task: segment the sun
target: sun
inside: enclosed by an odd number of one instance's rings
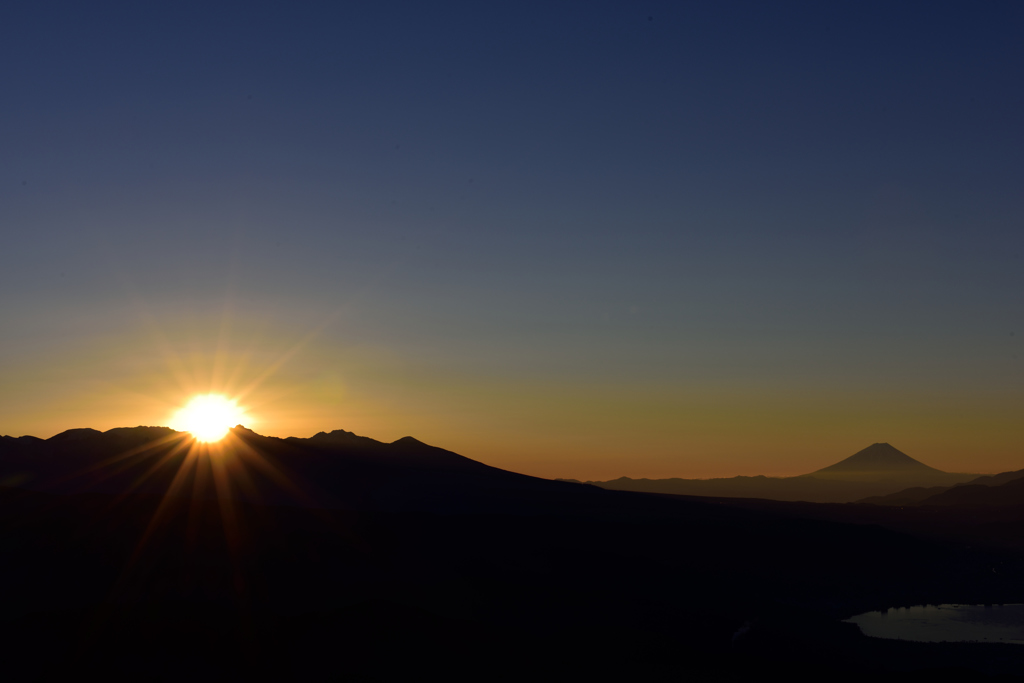
[[[245,421],[246,413],[235,401],[219,394],[194,395],[173,417],[170,426],[176,430],[189,432],[200,442],[217,442],[229,433],[230,428]]]

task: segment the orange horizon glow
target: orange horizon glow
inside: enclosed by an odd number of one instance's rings
[[[1018,424],[1024,396],[1017,388],[997,391],[962,383],[947,387],[926,383],[880,393],[876,381],[848,382],[839,389],[802,381],[780,388],[769,384],[724,386],[710,380],[682,385],[610,377],[577,384],[568,378],[482,374],[404,357],[392,348],[349,344],[336,335],[317,336],[325,321],[319,316],[289,327],[265,329],[229,310],[197,321],[147,314],[148,325],[122,329],[112,343],[105,337],[67,349],[43,349],[38,357],[9,369],[0,399],[0,434],[50,436],[70,428],[107,429],[159,423],[191,434],[199,430],[174,418],[194,396],[214,394],[236,401],[247,417],[226,420],[220,431],[240,423],[264,436],[306,438],[318,432],[343,429],[386,442],[408,435],[492,466],[534,476],[603,481],[618,478],[712,478],[742,475],[794,476],[826,467],[877,441],[886,441],[923,463],[948,472],[988,473],[1020,470],[1024,438]]]

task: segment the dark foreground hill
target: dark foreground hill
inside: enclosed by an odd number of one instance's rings
[[[623,492],[523,477],[409,440],[386,445],[339,431],[300,441],[269,439],[238,429],[228,449],[188,451],[189,442],[169,431],[115,431],[76,431],[51,440],[4,439],[0,456],[9,487],[0,489],[0,585],[6,586],[0,630],[5,680],[447,680],[864,680],[932,680],[950,671],[963,677],[1024,671],[1021,647],[977,644],[920,644],[868,639],[840,619],[866,610],[928,602],[1024,602],[1024,552],[999,540],[1020,537],[1021,522],[1009,508],[987,521],[988,535],[964,527],[946,536],[951,516],[898,517],[894,508],[692,499]]]
[[[976,478],[977,474],[948,473],[925,465],[886,443],[876,443],[837,463],[808,474],[791,477],[741,476],[730,478],[696,479],[632,479],[627,477],[606,481],[589,481],[585,483],[608,489],[681,495],[717,497],[758,498],[774,500],[832,503],[850,502],[870,497],[885,496],[913,487],[949,486]]]
[[[162,427],[119,428],[104,432],[88,429],[68,430],[49,439],[0,437],[0,484],[56,493],[172,493],[207,498],[226,498],[251,502],[354,509],[451,511],[465,509],[500,511],[511,497],[517,499],[524,495],[556,495],[570,485],[497,469],[408,436],[388,444],[340,430],[318,434],[308,439],[264,437],[239,425],[222,441],[213,445],[197,444],[189,434]]]

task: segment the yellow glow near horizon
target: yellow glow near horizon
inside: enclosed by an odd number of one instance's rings
[[[241,424],[247,417],[244,409],[238,406],[236,401],[219,394],[196,395],[173,416],[170,426],[174,429],[189,432],[198,440],[204,442],[213,442],[218,441],[227,435],[231,427]]]

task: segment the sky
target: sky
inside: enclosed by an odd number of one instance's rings
[[[1024,36],[1024,4],[1016,2],[287,2],[57,3],[41,0],[0,5],[0,434],[49,436],[68,429],[164,424],[194,393],[225,392],[247,408],[252,430],[281,438],[341,429],[387,441],[408,435],[499,467],[539,476],[587,479],[799,474],[827,466],[875,442],[888,442],[914,457],[947,471],[994,472],[1024,468]]]

